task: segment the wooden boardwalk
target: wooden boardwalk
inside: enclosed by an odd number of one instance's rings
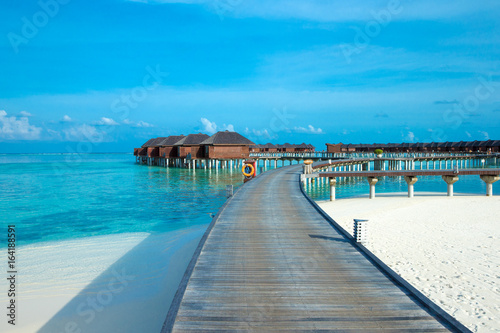
[[[301,166],[291,166],[266,172],[241,188],[219,213],[202,240],[173,302],[161,332],[211,332],[252,331],[256,332],[329,331],[357,332],[361,331],[428,332],[467,331],[464,327],[443,315],[442,311],[430,310],[426,302],[419,301],[405,285],[398,284],[388,273],[384,272],[347,237],[331,225],[329,220],[321,214],[302,192],[299,180]]]

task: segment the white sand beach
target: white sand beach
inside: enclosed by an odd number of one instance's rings
[[[5,319],[0,322],[0,332],[51,332],[159,332],[163,323],[173,296],[198,243],[206,228],[200,226],[166,233],[154,235],[143,233],[121,234],[34,244],[18,248],[18,289],[16,326],[8,325]],[[0,304],[7,304],[6,292],[0,294]],[[0,286],[1,290],[8,290],[6,280],[2,279]]]
[[[416,193],[414,198],[410,199],[404,192],[394,194],[378,194],[377,198],[371,200],[366,197],[317,202],[321,208],[331,216],[335,221],[352,234],[354,218],[364,218],[369,220],[369,242],[366,246],[384,262],[424,294],[474,332],[500,332],[500,197],[472,196],[457,195],[452,197],[437,193]]]

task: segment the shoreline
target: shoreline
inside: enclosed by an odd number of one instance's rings
[[[446,193],[432,192],[416,192],[413,199],[408,198],[406,192],[380,194],[374,199],[370,199],[366,196],[331,201],[317,201],[318,205],[348,232],[353,235],[353,218],[369,219],[368,242],[365,246],[392,269],[434,302],[474,332],[491,332],[500,331],[500,289],[497,285],[499,277],[494,272],[500,268],[500,258],[497,253],[500,246],[500,232],[496,226],[500,219],[496,210],[500,203],[500,196],[488,197],[479,195],[457,194],[453,197],[447,197]]]
[[[53,242],[47,242],[20,246],[17,250],[19,254],[19,276],[17,301],[19,305],[15,326],[9,325],[5,319],[0,325],[0,332],[65,332],[67,325],[74,327],[73,331],[114,332],[160,331],[180,281],[199,241],[207,226],[196,226],[157,234],[141,233],[130,233],[91,237]],[[0,297],[0,304],[7,304],[7,297],[2,293]],[[0,287],[4,288],[6,281],[1,283]]]

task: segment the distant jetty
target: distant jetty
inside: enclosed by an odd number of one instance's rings
[[[383,144],[379,143],[367,144],[345,144],[341,143],[335,144],[326,144],[328,153],[348,153],[371,152],[377,149],[381,149],[385,152],[400,153],[426,153],[430,152],[465,153],[490,153],[500,152],[500,140],[487,140],[485,141],[470,141],[448,142],[435,142],[397,143],[389,143]]]
[[[168,167],[216,169],[221,168],[230,168],[242,166],[245,159],[249,159],[251,153],[263,152],[280,154],[279,158],[284,166],[285,160],[281,157],[294,157],[294,161],[298,161],[297,154],[314,153],[315,147],[310,144],[303,143],[298,145],[286,143],[282,145],[279,144],[275,145],[270,143],[263,145],[257,145],[237,132],[225,131],[220,131],[211,136],[202,133],[194,134],[152,138],[146,142],[139,148],[134,148],[134,154],[137,163]]]

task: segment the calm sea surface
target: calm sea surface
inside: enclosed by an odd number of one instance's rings
[[[196,225],[208,224],[211,220],[210,213],[216,213],[225,200],[225,187],[229,184],[239,187],[243,178],[239,170],[199,170],[195,172],[184,169],[153,167],[135,164],[135,158],[130,154],[100,154],[78,155],[52,154],[48,155],[0,155],[0,225],[3,229],[10,224],[16,224],[18,245],[102,235],[132,232],[162,233]],[[345,198],[368,193],[368,185],[364,179],[357,179],[337,184],[337,198]],[[484,194],[486,190],[485,183],[476,176],[463,176],[455,185],[455,192]],[[446,192],[446,183],[439,177],[419,177],[414,191]],[[376,186],[377,192],[402,192],[408,189],[402,178],[385,177]],[[309,194],[316,200],[327,200],[329,193],[326,185],[308,187]],[[494,195],[500,195],[500,182],[494,185]],[[5,241],[0,246],[5,247]]]
[[[239,187],[242,183],[242,174],[234,168],[232,172],[227,170],[211,171],[197,170],[194,174],[191,170],[136,165],[134,156],[130,154],[108,154],[72,155],[55,154],[51,155],[0,155],[0,214],[1,218],[0,225],[4,230],[8,224],[16,224],[18,245],[29,244],[42,241],[54,241],[84,237],[131,232],[161,233],[196,225],[208,224],[211,220],[210,213],[215,214],[225,201],[225,185],[232,184]],[[0,242],[0,246],[5,247],[5,242]]]

